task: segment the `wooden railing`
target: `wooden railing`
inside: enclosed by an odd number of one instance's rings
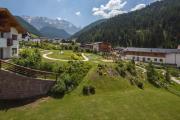
[[[0,59],[0,70],[5,70],[21,75],[28,77],[41,79],[50,80],[57,80],[58,78],[58,74],[53,72],[49,72],[37,70],[21,66],[11,63],[5,61]]]

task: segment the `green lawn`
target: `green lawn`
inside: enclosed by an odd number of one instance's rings
[[[93,61],[93,60],[96,61],[102,60],[102,56],[96,54],[90,53],[85,53],[85,54],[89,59]]]
[[[0,120],[180,120],[180,97],[177,96],[163,89],[159,89],[151,86],[148,82],[144,81],[145,85],[145,89],[143,90],[131,85],[128,80],[121,77],[115,74],[111,74],[100,76],[97,72],[96,66],[94,66],[89,72],[78,87],[72,93],[68,94],[62,99],[57,99],[51,98],[47,100],[35,103],[31,105],[23,106],[22,107],[9,109],[8,111],[0,111]],[[91,96],[82,96],[81,92],[84,85],[91,85],[95,86],[96,90],[96,94]]]
[[[81,53],[78,53],[80,54],[79,57],[77,53],[72,52],[74,51],[68,50],[63,50],[62,53],[58,50],[52,50],[49,52],[53,52],[53,54],[48,55],[48,57],[57,59],[70,60],[83,60],[84,59],[81,55]]]
[[[71,56],[76,53],[72,52],[74,51],[67,50],[63,51],[64,53],[63,55],[59,53],[61,52],[56,50],[47,51],[43,51],[43,49],[41,53],[42,55],[49,52],[53,52],[53,54],[47,56],[51,58],[61,59],[68,60],[72,60],[72,57]],[[95,64],[101,63],[105,63],[103,62],[102,61],[103,57],[102,56],[91,53],[84,53],[85,56],[90,60],[87,62],[94,65]],[[47,62],[54,63],[60,63],[65,64],[68,62],[64,61],[66,62],[62,61],[57,61],[51,60],[44,58],[42,60]],[[81,56],[79,60],[83,60],[85,59]]]

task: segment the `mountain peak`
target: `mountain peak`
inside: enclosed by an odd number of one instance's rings
[[[79,28],[73,24],[68,21],[65,20],[59,17],[55,19],[50,19],[52,18],[38,16],[36,17],[26,16],[22,16],[22,18],[32,25],[36,27],[39,30],[45,27],[53,27],[58,29],[62,29],[69,33],[69,34],[73,34],[79,31],[81,29]]]

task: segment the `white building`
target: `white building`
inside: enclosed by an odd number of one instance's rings
[[[10,58],[14,56],[18,56],[19,43],[20,42],[18,41],[22,39],[22,33],[26,32],[25,31],[24,28],[20,25],[7,9],[3,8],[0,8],[0,59],[5,59]]]
[[[23,34],[22,37],[22,41],[30,41],[31,40],[31,36],[30,33],[26,32],[28,33]]]
[[[155,63],[164,64],[177,65],[175,66],[180,67],[180,49],[167,49],[151,48],[125,48],[120,52],[123,54],[123,58],[125,59],[138,61],[149,62],[151,61]]]

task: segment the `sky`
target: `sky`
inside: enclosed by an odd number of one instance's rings
[[[159,0],[0,0],[0,7],[7,8],[8,8],[13,15],[17,15],[20,16],[24,15],[31,16],[39,16],[46,17],[54,19],[63,19],[68,21],[79,27],[83,27],[97,20],[105,18],[109,18],[119,14],[121,14],[136,10],[141,9],[153,2]]]

